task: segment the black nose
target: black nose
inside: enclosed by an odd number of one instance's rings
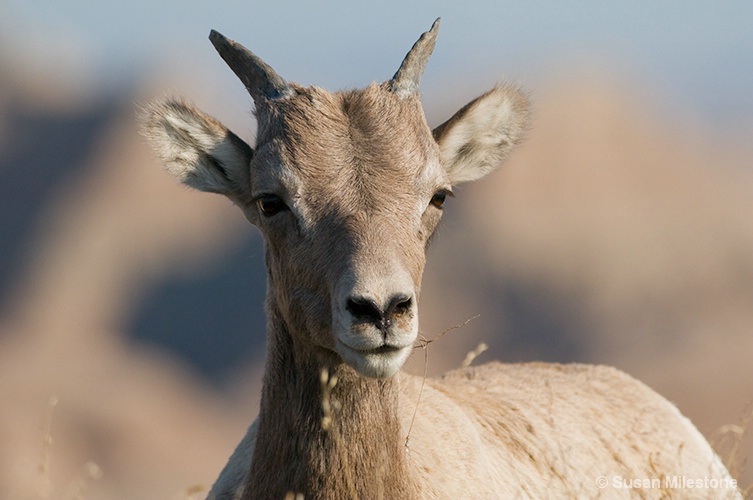
[[[395,318],[408,312],[412,305],[412,297],[405,295],[399,294],[394,296],[390,299],[385,307],[380,307],[375,300],[368,297],[358,296],[348,298],[346,306],[347,310],[359,321],[372,323],[383,332],[386,332],[392,324]]]

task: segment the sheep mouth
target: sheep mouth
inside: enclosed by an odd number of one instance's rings
[[[381,346],[373,349],[363,350],[359,350],[358,352],[363,355],[370,355],[389,354],[397,352],[403,349],[405,347],[396,346],[385,344]]]
[[[412,345],[404,346],[391,345],[385,343],[377,347],[365,349],[358,349],[348,346],[346,342],[338,341],[337,347],[337,351],[345,362],[363,375],[372,378],[384,379],[393,375],[401,368],[405,361],[412,351]]]

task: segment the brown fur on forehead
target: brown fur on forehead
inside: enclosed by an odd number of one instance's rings
[[[282,158],[288,166],[299,171],[303,175],[337,183],[361,182],[364,175],[376,180],[387,177],[379,174],[389,174],[390,182],[413,181],[426,165],[430,156],[438,153],[418,98],[400,99],[384,85],[373,84],[363,89],[333,93],[316,87],[296,88],[297,95],[274,104],[263,121],[270,127],[264,139],[276,139],[280,145]],[[343,175],[347,171],[352,175]]]

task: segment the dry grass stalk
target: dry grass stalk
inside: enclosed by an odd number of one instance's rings
[[[429,344],[438,340],[450,332],[461,328],[465,326],[474,320],[480,317],[480,315],[476,315],[468,319],[460,324],[454,325],[448,328],[439,334],[435,337],[431,339],[427,339],[421,335],[413,349],[420,348],[426,350]]]
[[[328,432],[334,441],[339,454],[342,458],[345,471],[350,470],[347,463],[347,455],[342,452],[342,444],[339,432],[332,432],[335,421],[334,413],[340,409],[340,403],[332,398],[331,394],[338,381],[335,375],[331,376],[326,368],[322,368],[320,376],[322,415],[321,426],[324,431]],[[352,498],[357,498],[357,493],[353,479],[350,475],[346,473],[346,482]],[[296,493],[294,497],[290,497],[294,492],[289,492],[286,498],[293,498],[297,500],[304,498],[302,494]]]
[[[95,462],[88,462],[83,465],[78,476],[72,481],[66,490],[66,494],[63,498],[67,500],[84,500],[84,495],[92,481],[100,479],[102,475],[102,470]]]
[[[52,492],[52,482],[50,476],[50,459],[52,443],[51,427],[54,410],[58,402],[57,396],[51,396],[48,401],[47,416],[43,432],[43,442],[42,440],[43,450],[42,459],[39,465],[38,469],[40,476],[40,490],[38,493],[39,498],[43,500],[48,500]]]
[[[58,396],[51,396],[48,401],[47,415],[43,430],[43,447],[42,458],[37,469],[40,475],[40,487],[37,497],[42,500],[48,500],[52,497],[53,487],[50,472],[51,452],[53,441],[51,429],[54,410],[59,401]],[[95,462],[87,462],[82,467],[79,473],[65,490],[65,494],[61,497],[65,500],[84,500],[84,495],[92,480],[96,480],[102,477],[102,470]]]
[[[409,450],[409,441],[417,413],[418,408],[422,397],[428,370],[428,346],[432,343],[438,340],[450,332],[462,328],[472,321],[478,318],[481,315],[476,315],[459,324],[451,326],[430,340],[422,336],[419,337],[417,344],[413,349],[420,348],[424,350],[424,370],[418,396],[405,441],[405,448]]]
[[[743,446],[746,438],[753,425],[753,401],[750,401],[736,424],[727,424],[718,429],[712,439],[713,447],[723,459],[725,465],[733,478],[738,479],[738,486],[744,498],[753,499],[753,483],[744,488],[740,483],[740,479],[749,457],[744,454]]]
[[[337,376],[330,376],[327,369],[323,368],[321,372],[320,379],[321,390],[322,392],[321,401],[323,414],[321,422],[321,426],[323,430],[328,431],[330,430],[333,422],[333,409],[338,410],[338,405],[336,401],[332,400],[331,396],[331,392],[337,383]]]
[[[477,357],[488,349],[488,345],[482,341],[474,350],[469,352],[461,364],[461,368],[466,368],[470,366]]]

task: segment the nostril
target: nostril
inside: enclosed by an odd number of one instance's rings
[[[383,315],[377,304],[371,299],[364,297],[353,297],[347,300],[346,308],[354,317],[358,319],[377,323],[382,321]]]
[[[398,295],[393,297],[389,304],[386,316],[390,317],[403,315],[410,311],[412,307],[412,299],[410,296],[402,295]]]
[[[379,329],[385,332],[392,326],[395,319],[406,314],[411,310],[413,302],[411,296],[400,294],[392,297],[383,311],[375,300],[361,296],[354,296],[348,299],[346,304],[346,308],[357,321],[371,323]]]

